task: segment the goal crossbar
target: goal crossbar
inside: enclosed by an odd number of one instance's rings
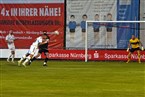
[[[95,22],[108,23],[145,23],[145,21],[94,21],[88,20],[85,22],[89,23],[87,22],[91,23]]]

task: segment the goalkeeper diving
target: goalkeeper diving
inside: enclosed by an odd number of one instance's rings
[[[136,51],[137,51],[138,57],[138,62],[141,63],[141,60],[140,55],[141,57],[140,51],[142,50],[143,51],[144,50],[143,45],[139,39],[134,36],[136,35],[132,35],[131,39],[129,40],[128,49],[127,47],[127,52],[129,52],[128,57],[128,59],[126,63],[129,63],[131,59],[131,54],[135,52]]]

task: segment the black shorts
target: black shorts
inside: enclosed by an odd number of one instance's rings
[[[94,32],[99,32],[99,28],[94,28]]]
[[[82,29],[82,33],[83,31],[85,34],[86,30],[87,29]]]
[[[137,48],[131,48],[129,51],[132,53],[135,51],[141,50],[139,47]]]
[[[107,32],[112,32],[112,28],[106,28]]]
[[[44,54],[49,52],[48,51],[47,49],[39,49],[39,51],[38,52],[42,54],[43,52]]]
[[[70,29],[70,32],[73,33],[75,32],[75,29]]]

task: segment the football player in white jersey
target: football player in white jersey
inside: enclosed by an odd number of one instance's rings
[[[37,52],[38,49],[38,45],[41,45],[47,43],[48,40],[47,40],[47,36],[45,35],[39,36],[38,38],[36,38],[35,42],[32,43],[32,45],[30,47],[29,51],[26,54],[22,56],[22,58],[18,61],[18,66],[20,66],[21,65],[21,62],[23,66],[25,66],[26,67],[27,62],[29,62],[31,58],[34,56],[34,54]],[[24,61],[23,64],[22,61]],[[25,60],[25,61],[24,60]]]
[[[14,64],[15,52],[15,44],[14,46],[15,36],[13,34],[13,30],[10,30],[8,35],[7,35],[5,39],[7,43],[9,50],[10,48],[11,53],[7,59],[8,62],[10,62],[10,58],[13,60],[11,60]]]
[[[54,41],[50,41],[50,37],[45,33],[48,31],[43,31],[44,35],[48,36],[47,37],[47,43],[39,45],[38,47],[39,49],[37,55],[34,56],[28,63],[28,65],[30,65],[32,61],[36,60],[43,52],[45,56],[45,58],[43,66],[47,66],[47,63],[49,55],[48,53],[49,51],[48,50],[48,46],[49,42],[55,42],[55,39]]]

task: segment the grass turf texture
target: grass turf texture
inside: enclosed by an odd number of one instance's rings
[[[144,68],[145,63],[138,64],[137,62],[132,62],[127,64],[124,62],[90,62],[86,63],[84,62],[52,61],[48,62],[49,66],[47,67],[43,67],[42,65],[43,61],[37,61],[33,62],[31,66],[29,66],[26,68],[22,67],[18,67],[17,64],[9,63],[6,62],[1,60],[0,63],[0,67],[1,67],[0,71],[1,75],[0,84],[0,97],[145,97],[145,82],[144,84],[145,66]]]

